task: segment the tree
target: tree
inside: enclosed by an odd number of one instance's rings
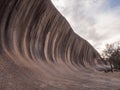
[[[111,67],[111,71],[116,71],[120,70],[120,43],[117,43],[113,44],[108,44],[106,45],[106,49],[104,50],[102,55],[103,59],[107,61],[110,65]]]

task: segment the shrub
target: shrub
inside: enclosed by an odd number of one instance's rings
[[[103,59],[107,61],[110,65],[111,67],[111,71],[119,71],[120,69],[120,43],[116,43],[118,44],[108,44],[106,45],[106,49],[104,50],[102,55]]]

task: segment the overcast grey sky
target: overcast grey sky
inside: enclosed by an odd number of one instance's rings
[[[105,48],[105,44],[108,44],[113,43],[119,41],[120,41],[120,0],[52,0],[53,3],[56,7],[61,13],[68,21],[71,25],[74,31],[80,36],[87,40],[100,52]]]

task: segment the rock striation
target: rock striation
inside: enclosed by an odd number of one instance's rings
[[[69,24],[66,20],[56,9],[53,5],[50,0],[0,0],[0,90],[85,90],[90,89],[86,86],[88,82],[92,82],[91,86],[92,90],[98,90],[93,87],[96,82],[87,79],[87,77],[94,78],[91,75],[97,71],[96,67],[105,65],[97,51],[85,40],[76,34],[74,32]],[[101,90],[104,90],[99,87],[97,87]],[[87,83],[84,85],[82,84]]]

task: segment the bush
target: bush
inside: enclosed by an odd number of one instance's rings
[[[111,67],[111,71],[119,71],[120,69],[120,43],[116,43],[118,44],[108,44],[106,45],[106,49],[104,50],[102,55],[103,59],[109,63]]]

